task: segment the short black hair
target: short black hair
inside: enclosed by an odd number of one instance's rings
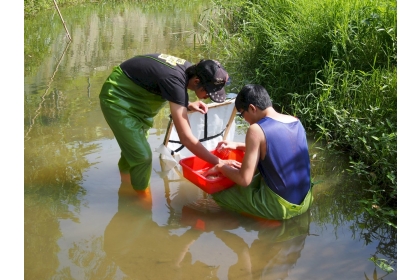
[[[185,72],[187,76],[187,80],[190,80],[192,78],[197,77],[199,80],[198,86],[200,87],[204,87],[204,79],[197,74],[197,64],[192,65],[185,70]],[[200,62],[205,60],[203,59],[201,59]]]
[[[263,110],[269,107],[272,107],[272,102],[270,97],[267,91],[263,86],[256,84],[246,84],[240,91],[236,97],[235,106],[238,111],[244,110],[248,110],[249,105],[252,104],[261,110]]]
[[[187,80],[189,80],[195,76],[196,76],[196,64],[194,64],[192,65],[186,69]]]
[[[223,103],[226,98],[226,93],[224,87],[225,85],[230,83],[230,79],[228,73],[218,61],[210,59],[208,60],[201,59],[199,63],[186,69],[186,73],[189,80],[191,75],[195,74],[200,81],[198,85],[204,88],[207,93],[209,98],[214,102],[219,103]]]

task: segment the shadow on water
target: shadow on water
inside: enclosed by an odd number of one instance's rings
[[[122,5],[92,4],[60,10],[70,31],[73,42],[67,44],[65,31],[57,14],[50,11],[30,20],[25,20],[24,165],[24,220],[25,279],[315,279],[371,279],[383,277],[386,273],[376,267],[369,259],[374,256],[388,260],[396,269],[396,230],[377,223],[365,213],[358,202],[363,184],[348,176],[342,155],[332,155],[322,150],[322,144],[313,144],[309,135],[312,174],[314,181],[314,204],[306,214],[287,221],[269,221],[257,220],[222,210],[214,204],[210,197],[184,178],[179,165],[167,171],[164,163],[154,154],[150,197],[141,198],[126,184],[122,183],[117,166],[120,150],[100,111],[97,96],[103,83],[113,66],[130,57],[145,52],[163,51],[185,58],[193,62],[206,55],[195,44],[194,32],[199,32],[200,12],[206,9],[206,1],[193,1],[193,4],[177,5],[177,9],[150,8],[140,5]],[[153,150],[163,142],[168,120],[169,110],[165,107],[157,117],[149,139]],[[243,127],[238,119],[238,140],[243,140]],[[386,276],[385,279],[396,279],[396,272]]]

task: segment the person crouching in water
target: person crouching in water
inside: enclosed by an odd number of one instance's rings
[[[310,173],[310,161],[305,130],[300,121],[295,117],[279,113],[274,110],[269,94],[263,86],[255,84],[250,84],[244,86],[238,94],[235,101],[235,106],[241,117],[250,124],[246,134],[245,143],[226,141],[219,142],[216,149],[237,149],[244,150],[245,154],[240,168],[233,167],[223,162],[217,164],[207,172],[207,175],[219,172],[236,183],[234,187],[212,194],[213,199],[222,207],[247,215],[276,220],[288,219],[306,212],[313,201]]]

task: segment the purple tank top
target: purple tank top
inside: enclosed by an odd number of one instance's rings
[[[259,171],[270,189],[283,198],[291,203],[299,205],[304,199],[310,188],[310,162],[305,130],[299,120],[291,123],[283,123],[268,117],[265,117],[258,122],[265,135],[267,145],[265,159],[259,161],[258,166]]]

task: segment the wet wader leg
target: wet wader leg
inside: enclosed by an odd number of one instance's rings
[[[149,185],[151,177],[152,165],[152,152],[149,144],[147,140],[148,134],[148,128],[144,128],[144,125],[134,117],[120,110],[117,105],[108,104],[101,102],[101,106],[104,116],[114,135],[121,149],[121,157],[118,164],[119,168],[122,173],[126,173],[129,171],[132,185],[135,190],[145,190]]]
[[[118,166],[120,173],[121,179],[121,183],[130,185],[130,189],[131,187],[132,189],[131,184],[130,167],[127,161],[121,153],[120,156],[120,158],[118,162]]]
[[[121,156],[118,163],[118,166],[121,173],[125,173],[126,174],[130,172],[130,167],[128,162],[125,158],[121,152]]]
[[[213,198],[220,206],[240,213],[244,213],[263,218],[277,220],[288,219],[306,212],[312,203],[313,199],[312,192],[312,188],[307,194],[303,202],[299,205],[292,204],[273,192],[265,183],[261,175],[259,173],[254,176],[250,185],[246,187],[242,187],[237,185],[222,191],[212,194]]]
[[[104,116],[113,133],[121,149],[121,157],[118,164],[121,173],[126,175],[129,171],[132,185],[135,190],[145,190],[149,185],[151,177],[152,163],[152,154],[150,146],[147,141],[149,129],[153,126],[153,119],[159,111],[167,102],[165,99],[140,87],[129,79],[123,72],[119,66],[113,68],[114,69],[103,85],[99,96],[101,108]]]

